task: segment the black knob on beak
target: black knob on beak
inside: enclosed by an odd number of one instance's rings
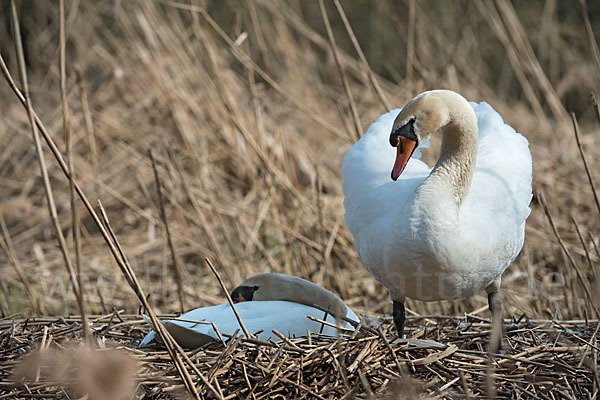
[[[414,125],[417,118],[413,117],[407,123],[396,129],[391,132],[389,139],[390,145],[393,147],[397,147],[399,142],[399,136],[418,142],[417,135],[416,137]]]

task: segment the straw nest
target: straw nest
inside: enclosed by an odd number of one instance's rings
[[[580,399],[592,398],[598,387],[595,359],[588,356],[595,346],[588,344],[599,321],[561,321],[520,319],[506,323],[505,353],[489,358],[485,350],[490,325],[488,320],[468,314],[463,317],[422,316],[408,318],[410,343],[397,340],[390,320],[372,321],[366,328],[362,324],[340,340],[315,333],[307,337],[268,343],[245,338],[242,334],[225,338],[225,344],[218,343],[186,352],[193,365],[186,366],[201,398],[244,399],[287,399],[296,398],[319,399],[382,398],[396,399],[475,398],[496,395],[502,398]],[[61,349],[64,354],[82,352],[71,344],[78,341],[81,321],[77,318],[38,318],[0,322],[0,339],[3,345],[0,368],[0,398],[68,398],[71,394],[96,393],[92,398],[129,398],[133,390],[136,398],[186,398],[185,387],[167,351],[140,349],[136,345],[149,328],[140,315],[127,315],[116,312],[102,316],[89,316],[90,324],[100,348],[93,357],[61,356],[49,349]],[[48,362],[19,362],[24,354],[33,349],[41,349],[41,355],[50,354]],[[137,362],[132,364],[104,355],[116,349]],[[105,368],[98,364],[109,365],[114,374],[102,375]],[[67,377],[65,371],[79,371]]]

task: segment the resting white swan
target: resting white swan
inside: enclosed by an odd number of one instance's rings
[[[469,103],[457,93],[445,89],[421,93],[400,110],[394,110],[381,116],[346,154],[342,170],[346,224],[352,233],[362,262],[372,275],[388,289],[393,303],[393,316],[399,335],[403,335],[405,314],[404,303],[406,296],[423,301],[464,298],[486,289],[493,318],[501,318],[501,301],[498,292],[502,273],[513,261],[523,247],[525,223],[530,211],[532,163],[527,140],[504,122],[488,103]],[[438,161],[432,169],[411,154],[419,144],[441,128],[442,142]]]
[[[281,274],[260,274],[246,280],[232,292],[231,297],[236,303],[236,308],[247,330],[252,334],[257,334],[259,339],[277,341],[281,339],[273,333],[274,329],[290,338],[308,335],[307,331],[333,336],[337,335],[337,329],[307,318],[309,316],[335,324],[347,329],[353,329],[351,324],[340,319],[344,318],[359,322],[358,318],[343,302],[339,297],[322,287],[300,278]],[[191,348],[197,347],[219,338],[213,324],[221,334],[232,334],[241,328],[229,304],[194,309],[182,315],[177,319],[163,320],[163,324],[181,346]],[[144,339],[140,345],[146,345],[154,339],[154,332],[150,332]],[[326,316],[322,309],[331,311]],[[341,320],[336,323],[336,317]],[[315,309],[314,305],[321,307]]]
[[[357,320],[354,314],[339,297],[330,291],[316,284],[299,277],[276,273],[264,273],[253,276],[247,279],[239,286],[232,291],[231,296],[234,302],[255,301],[265,301],[276,300],[292,302],[311,306],[316,305],[325,310],[327,310],[337,318],[342,318],[346,317]]]

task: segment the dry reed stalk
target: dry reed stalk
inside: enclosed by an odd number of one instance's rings
[[[378,97],[382,104],[385,112],[391,110],[391,106],[379,84],[377,79],[372,71],[366,58],[358,42],[351,26],[339,1],[340,0],[334,0],[334,3],[343,22],[347,32],[358,55],[367,73],[370,82],[376,92]]]
[[[185,300],[183,278],[184,271],[176,252],[173,242],[163,199],[161,182],[152,150],[149,150],[149,155],[154,173],[157,194],[160,213],[172,259],[177,286],[177,288],[180,306],[180,312],[184,312],[186,308],[185,304]]]
[[[534,90],[525,73],[515,45],[511,42],[509,37],[498,13],[491,1],[474,2],[481,14],[485,18],[492,29],[505,48],[508,58],[515,73],[520,83],[526,97],[537,116],[542,120],[544,113],[541,104]]]
[[[238,225],[245,234],[250,240],[250,241],[262,254],[275,272],[282,272],[282,268],[279,264],[268,252],[265,246],[257,239],[255,234],[252,233],[251,229],[247,226],[241,221],[238,221]]]
[[[255,76],[254,72],[247,68],[247,73],[251,96],[257,132],[257,140],[263,152],[267,151],[268,146],[265,142],[266,134],[261,108],[258,92],[257,92]],[[256,11],[254,7],[254,1],[249,1],[250,6],[252,10]]]
[[[181,183],[185,193],[193,208],[199,220],[205,234],[209,242],[211,250],[215,253],[218,262],[222,265],[227,266],[231,266],[231,264],[227,261],[215,236],[212,229],[210,227],[205,214],[198,202],[196,197],[192,193],[188,179],[184,176],[183,169],[178,159],[173,155],[171,150],[167,148],[167,150],[171,163],[175,165],[175,168],[180,178]]]
[[[15,85],[3,59],[0,57],[0,66],[5,77],[11,88],[27,109],[36,142],[36,146],[38,150],[38,155],[41,155],[41,146],[36,128],[39,128],[49,146],[62,169],[69,179],[73,180],[73,184],[78,194],[95,221],[116,260],[134,291],[146,309],[149,313],[155,329],[169,348],[168,343],[173,340],[168,333],[160,323],[152,311],[136,279],[134,274],[116,240],[116,238],[109,228],[111,235],[110,237],[97,215],[91,206],[84,193],[77,183],[71,178],[69,171],[56,146],[39,119],[32,109],[27,90],[26,79],[23,79],[24,87],[24,94],[22,94]],[[196,389],[180,359],[172,350],[170,354],[185,384],[187,389],[192,396],[199,398]],[[43,155],[39,158],[42,169],[42,176],[46,174],[43,162]],[[16,21],[16,13],[13,0],[13,17]],[[205,380],[205,385],[213,390],[212,386]],[[58,228],[59,238],[62,237],[62,232]],[[57,218],[53,218],[55,225],[58,223]],[[21,63],[21,70],[24,70],[24,63]],[[103,216],[106,224],[108,222],[103,212]],[[51,210],[56,211],[54,207],[50,206]],[[175,349],[183,351],[175,345]],[[20,53],[20,58],[22,58],[22,49]],[[47,174],[44,180],[47,183]],[[48,199],[53,199],[50,195]],[[49,205],[54,203],[49,201]],[[67,250],[62,247],[64,252]],[[107,228],[111,227],[107,224]],[[201,379],[204,377],[200,375]]]
[[[264,0],[259,0],[255,2],[268,11],[274,18],[283,18],[289,26],[293,28],[306,39],[320,48],[326,50],[330,48],[329,41],[319,33],[311,28],[294,10],[284,3],[275,3]],[[363,80],[365,74],[361,66],[357,67],[355,60],[342,49],[338,49],[341,61],[345,69],[353,75],[356,80]],[[382,77],[373,73],[376,77],[378,81],[385,81]]]
[[[56,145],[39,118],[35,113],[35,111],[31,110],[32,115],[35,121],[35,125],[44,138],[61,169],[67,178],[70,179],[69,169]],[[8,84],[24,107],[27,108],[27,97],[17,88],[11,75],[3,59],[0,54],[0,68]],[[94,221],[99,227],[103,226],[102,225],[96,214],[80,186],[75,181],[74,186],[76,191],[82,201],[94,219]],[[104,239],[109,237],[104,233],[101,229]]]
[[[91,158],[94,174],[96,179],[100,179],[98,153],[94,131],[94,126],[92,120],[87,93],[83,78],[83,73],[80,67],[76,65],[74,69],[76,74],[76,80],[79,92],[81,105],[85,123],[85,127]]]
[[[596,243],[594,237],[592,233],[590,231],[589,235],[590,237],[590,241],[591,241],[594,248],[596,252],[597,257],[600,258],[600,249]]]
[[[586,173],[594,198],[599,214],[600,216],[600,200],[592,176],[580,139],[579,130],[576,117],[574,113],[571,113],[571,118],[573,126],[573,129],[579,151]]]
[[[485,389],[486,399],[494,399],[498,398],[497,390],[496,373],[496,369],[494,363],[494,356],[491,350],[488,354],[488,358],[486,372]],[[497,330],[492,327],[490,334],[490,343],[494,339],[494,334]]]
[[[600,107],[596,99],[594,92],[591,92],[591,96],[592,104],[596,112],[596,117],[597,115],[598,122],[600,122]]]
[[[481,98],[494,98],[498,96],[497,89],[487,84],[481,71],[477,66],[473,64],[473,59],[470,55],[459,51],[453,54],[447,52],[456,47],[448,38],[443,30],[439,29],[436,19],[432,18],[428,15],[428,9],[423,7],[420,2],[415,2],[415,13],[419,14],[420,18],[415,24],[415,30],[419,21],[431,30],[421,44],[425,45],[429,39],[439,43],[439,51],[446,52],[446,58],[451,59],[453,64],[461,73],[463,79],[471,85],[475,86],[480,94]],[[414,60],[416,71],[425,79],[430,80],[427,65],[421,63],[417,57]],[[419,79],[412,79],[416,84],[412,92],[417,93],[425,89]],[[425,49],[419,49],[421,55],[426,54]],[[432,77],[430,79],[439,80],[439,77]],[[472,21],[471,16],[467,20]],[[437,55],[434,59],[440,59]],[[465,87],[460,90],[466,90],[466,84]],[[461,15],[465,12],[462,9]],[[477,39],[473,44],[478,43]]]
[[[78,306],[82,317],[82,334],[84,342],[87,346],[91,346],[92,340],[85,311],[85,295],[82,275],[81,244],[80,224],[75,192],[74,185],[75,174],[73,158],[72,141],[72,133],[67,99],[66,76],[66,38],[65,29],[64,0],[59,0],[59,55],[60,83],[61,101],[63,121],[63,130],[66,144],[67,164],[70,172],[69,181],[71,213],[72,213],[72,231],[75,254],[75,260],[78,291],[75,292],[77,297]]]
[[[197,368],[160,322],[147,300],[134,272],[128,260],[113,231],[105,211],[100,201],[98,203],[106,230],[110,233],[111,247],[114,247],[118,252],[112,253],[119,256],[115,259],[141,303],[151,319],[154,331],[158,333],[178,371],[189,394],[193,397],[199,399],[200,395],[186,368],[184,363],[190,365],[196,374],[201,380],[218,398],[222,398],[216,390]]]
[[[507,32],[511,35],[514,44],[520,55],[520,59],[524,60],[526,65],[532,74],[537,80],[540,88],[544,94],[547,101],[557,121],[563,124],[567,123],[568,115],[565,109],[537,58],[532,48],[527,35],[511,3],[505,0],[496,0],[496,3],[502,15],[507,26]]]
[[[406,80],[410,88],[412,85],[413,77],[414,59],[415,37],[415,31],[416,7],[415,0],[409,0],[408,11],[408,23],[406,59]],[[413,91],[411,90],[411,95],[414,95]]]
[[[571,265],[576,270],[577,277],[591,306],[595,312],[597,317],[600,317],[600,311],[594,301],[587,281],[583,275],[578,265],[575,261],[559,233],[551,213],[549,209],[544,196],[539,192],[536,197],[544,209],[545,213],[552,228],[554,234],[561,248],[567,257]]]
[[[588,163],[580,139],[577,121],[574,113],[571,113],[573,128],[580,156],[584,165],[586,173],[594,198],[599,214],[600,212],[600,203]],[[588,250],[583,238],[579,225],[574,216],[571,215],[571,219],[574,225],[587,259],[590,270],[595,279],[598,279]],[[579,365],[582,365],[590,348],[595,346],[589,345],[585,350],[581,358]],[[600,328],[600,322],[596,328],[592,336],[592,341],[595,338]],[[585,1],[581,1],[583,10],[587,18],[587,14]],[[599,306],[592,296],[590,300],[594,307]],[[596,106],[596,110],[598,110],[594,95],[592,93],[592,103]],[[594,358],[595,360],[597,357],[597,349],[595,349]],[[595,376],[598,384],[600,384],[597,373]],[[595,242],[592,238],[592,242],[595,247]],[[598,117],[600,122],[600,113]]]
[[[184,9],[194,12],[200,13],[205,20],[230,47],[233,51],[233,54],[243,65],[252,70],[269,84],[272,88],[304,114],[312,120],[342,140],[347,141],[347,136],[338,129],[301,103],[299,102],[257,65],[249,56],[244,53],[242,49],[233,42],[221,28],[203,8],[188,6],[184,6],[178,3],[169,2],[168,4],[173,7]]]
[[[226,297],[229,304],[232,309],[239,324],[247,339],[251,339],[255,337],[248,332],[232,300],[228,290],[225,286],[221,277],[217,270],[214,267],[208,258],[205,258],[205,261],[215,276],[223,292]]]
[[[345,94],[350,108],[355,130],[355,135],[354,137],[357,141],[362,135],[363,131],[358,113],[347,78],[339,57],[336,43],[329,21],[325,7],[322,0],[319,0],[319,5],[322,17],[326,28],[327,34],[336,65],[337,66],[344,89]],[[352,138],[351,133],[350,136]]]
[[[597,82],[600,83],[600,51],[597,44],[591,23],[590,22],[588,11],[587,2],[586,0],[579,0],[581,7],[582,15],[587,35],[588,42],[594,63],[597,75]]]
[[[266,71],[269,76],[273,76],[271,65],[271,61],[269,59],[267,48],[263,32],[256,8],[254,0],[248,0],[246,3],[248,7],[251,20],[252,27],[256,38],[261,57],[265,66]]]
[[[215,76],[220,87],[219,92],[226,107],[228,112],[228,116],[247,142],[259,157],[266,167],[292,191],[297,192],[294,187],[288,176],[275,166],[261,150],[254,137],[243,122],[239,111],[235,104],[235,102],[222,78],[219,68],[216,63],[214,55],[208,38],[201,29],[197,32],[203,37],[212,71]],[[202,8],[197,11],[203,16],[222,38],[224,38],[233,49],[238,49],[238,46],[229,39],[221,29]]]
[[[60,225],[53,194],[44,157],[40,139],[36,124],[34,120],[34,113],[29,94],[29,89],[23,49],[18,18],[14,0],[11,0],[12,23],[20,76],[23,87],[23,97],[27,111],[30,127],[34,141],[36,151],[39,165],[44,184],[48,209],[52,220],[55,231],[72,286],[76,298],[80,298],[80,289],[77,283],[75,271],[68,255],[66,244]],[[84,314],[84,309],[80,309],[80,313]]]
[[[582,247],[585,253],[586,259],[587,259],[589,268],[593,278],[596,279],[597,275],[592,261],[590,253],[586,244],[582,233],[579,224],[573,215],[571,215],[571,220],[576,229],[576,231]]]
[[[380,337],[383,341],[393,360],[398,371],[399,376],[404,376],[405,372],[405,366],[402,365],[398,359],[394,351],[384,333],[381,328],[382,327],[378,327],[377,331],[378,331]],[[355,330],[358,332],[359,329]]]
[[[470,392],[467,381],[465,375],[464,371],[460,370],[459,372],[461,380],[461,382],[465,397],[466,400],[470,400],[471,399]]]
[[[32,306],[35,314],[44,313],[44,308],[42,304],[35,294],[24,272],[21,264],[19,261],[15,250],[7,227],[6,222],[1,210],[0,211],[0,226],[4,240],[0,242],[0,246],[16,272],[18,277],[26,291]]]

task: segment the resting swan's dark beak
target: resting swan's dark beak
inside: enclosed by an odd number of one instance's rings
[[[396,144],[397,152],[396,158],[391,174],[391,179],[395,181],[397,180],[404,170],[409,160],[417,146],[417,142],[407,138],[398,135]]]
[[[254,294],[259,288],[259,286],[245,286],[241,285],[236,288],[231,292],[230,296],[235,304],[236,303],[247,301],[252,301]]]

